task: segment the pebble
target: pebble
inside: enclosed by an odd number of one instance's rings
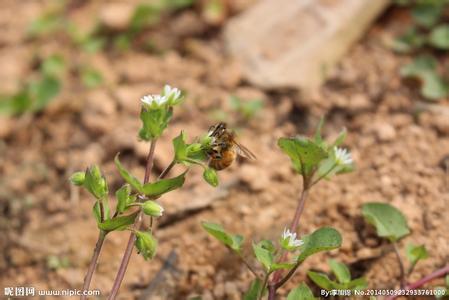
[[[99,19],[102,24],[107,27],[116,30],[124,30],[129,26],[131,18],[133,14],[134,10],[134,6],[130,4],[124,3],[110,3],[103,5],[101,10],[99,14]]]
[[[373,127],[374,132],[378,140],[382,142],[388,142],[394,140],[396,137],[396,132],[395,128],[391,125],[387,123],[375,123]]]

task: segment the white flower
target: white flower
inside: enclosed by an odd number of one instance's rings
[[[171,85],[166,84],[163,89],[162,95],[165,97],[170,104],[170,105],[174,105],[178,103],[181,99],[182,98],[181,91],[177,88],[169,86]]]
[[[347,151],[347,149],[344,149],[336,147],[334,149],[335,160],[337,165],[346,165],[354,163],[350,152]]]
[[[288,229],[285,228],[283,233],[282,236],[282,241],[286,248],[296,248],[300,246],[304,243],[302,240],[298,239],[296,239],[297,234],[292,232]]]
[[[153,106],[159,106],[167,102],[167,98],[165,96],[157,95],[146,95],[142,97],[141,100],[144,105]]]

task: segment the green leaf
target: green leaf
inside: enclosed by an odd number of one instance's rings
[[[142,122],[142,127],[139,132],[139,137],[144,140],[148,141],[153,139],[159,137],[168,125],[168,123],[171,119],[173,113],[166,107],[161,107],[154,109],[142,109],[140,114],[140,118]]]
[[[157,181],[153,183],[147,183],[143,185],[142,192],[144,194],[148,197],[158,197],[162,195],[178,188],[182,187],[185,181],[185,175],[187,171],[176,177],[167,179],[162,179]]]
[[[11,97],[3,97],[0,100],[0,113],[8,115],[13,115],[20,114],[25,112],[31,108],[33,102],[29,90],[25,88],[21,91]]]
[[[248,290],[244,295],[243,298],[243,300],[258,300],[259,295],[260,291],[263,287],[262,285],[262,281],[260,279],[256,278],[256,279],[252,281],[250,286]]]
[[[61,74],[64,69],[64,58],[60,55],[53,55],[48,57],[42,62],[41,67],[43,74],[48,76],[55,77],[61,75]]]
[[[295,265],[295,263],[273,263],[271,266],[271,267],[270,271],[283,270],[288,270],[294,267]]]
[[[118,213],[123,213],[127,208],[127,207],[135,201],[135,197],[131,195],[131,188],[129,184],[124,184],[121,188],[116,191],[117,205],[116,209]]]
[[[278,140],[278,144],[282,151],[288,155],[291,159],[295,170],[300,173],[304,173],[305,175],[309,175],[317,166],[323,159],[327,158],[327,152],[315,143],[308,139],[302,138],[281,138]]]
[[[69,180],[71,181],[71,183],[77,186],[82,186],[84,185],[85,177],[85,172],[77,172],[73,173]]]
[[[50,12],[41,16],[35,20],[31,23],[28,29],[28,34],[31,36],[37,36],[49,34],[54,32],[60,29],[60,28],[63,23],[60,16],[55,12]]]
[[[314,254],[318,252],[332,250],[337,248],[341,246],[342,238],[338,231],[330,227],[323,227],[318,229],[311,234],[305,236],[301,239],[305,242],[301,247],[301,252],[298,257],[298,261],[301,262],[305,260],[309,256]]]
[[[119,160],[119,152],[115,157],[114,161],[116,166],[117,167],[122,178],[128,183],[136,190],[140,193],[143,193],[143,186],[141,182],[135,177],[126,170],[122,165]]]
[[[443,5],[437,5],[430,3],[423,2],[425,3],[419,3],[413,7],[412,12],[412,16],[416,23],[427,28],[430,28],[436,24],[442,15],[443,11]]]
[[[299,286],[290,291],[290,292],[287,297],[287,300],[314,300],[315,298],[312,292],[308,286],[304,283],[301,283]]]
[[[95,165],[93,165],[93,166],[87,169],[85,173],[84,186],[95,198],[99,199],[103,199],[107,196],[108,192],[108,187],[105,179],[102,175],[99,167]]]
[[[421,89],[421,94],[428,99],[433,100],[439,100],[448,96],[449,91],[449,87],[447,83],[442,77],[435,72],[429,72],[422,74],[421,78],[423,82]]]
[[[328,263],[332,271],[336,277],[338,281],[339,282],[345,284],[350,282],[351,280],[351,275],[349,270],[346,265],[335,260],[334,259],[330,259]]]
[[[401,76],[406,77],[415,77],[420,78],[423,73],[429,71],[433,71],[437,68],[438,62],[434,57],[430,55],[424,54],[425,55],[421,55],[414,59],[414,61],[409,64],[408,64],[401,68],[400,73]]]
[[[308,271],[307,274],[310,279],[317,285],[322,288],[329,291],[329,290],[336,289],[337,284],[331,280],[329,278],[326,274],[321,273],[312,271]]]
[[[46,76],[38,81],[30,84],[30,93],[34,99],[33,106],[33,110],[38,111],[42,110],[60,91],[61,88],[59,80],[51,76]]]
[[[401,76],[408,77],[413,77],[419,79],[422,83],[420,91],[422,95],[428,99],[433,100],[438,100],[446,97],[449,93],[449,86],[442,77],[437,74],[436,70],[438,62],[435,58],[429,55],[422,55],[417,57],[413,62],[401,68]]]
[[[139,252],[144,258],[146,260],[151,259],[155,256],[157,247],[157,241],[150,232],[135,231],[135,235],[136,233],[136,238],[135,245]]]
[[[206,167],[204,170],[203,175],[204,180],[211,185],[211,186],[216,187],[219,185],[219,181],[217,173],[215,169]]]
[[[177,162],[181,162],[187,159],[187,150],[186,137],[184,131],[180,131],[182,132],[175,138],[172,141],[175,153],[175,159]]]
[[[420,260],[428,258],[428,253],[424,245],[418,245],[416,246],[412,244],[408,244],[410,245],[407,245],[406,252],[408,260],[412,263],[410,264],[415,264]]]
[[[349,283],[345,285],[345,289],[356,290],[362,290],[367,288],[368,284],[365,278],[361,277],[350,281]]]
[[[415,50],[420,48],[424,45],[426,41],[426,37],[422,34],[418,32],[417,28],[412,27],[407,30],[404,34],[398,37],[392,42],[391,47],[394,51],[401,53],[409,53]]]
[[[253,243],[253,250],[256,257],[259,262],[263,265],[267,272],[270,272],[273,262],[273,254],[268,250],[263,247],[259,244],[257,244]]]
[[[102,84],[103,82],[103,77],[101,73],[99,71],[89,67],[90,68],[83,68],[81,71],[81,81],[85,87],[90,88],[94,88]]]
[[[445,24],[435,27],[431,32],[429,38],[429,43],[434,47],[439,48],[437,49],[448,50],[449,48],[449,24]]]
[[[229,234],[225,231],[221,225],[209,222],[202,222],[202,227],[211,235],[224,244],[232,249],[237,252],[240,252],[243,241],[243,237],[239,235],[233,235]]]
[[[132,16],[130,24],[130,28],[131,32],[138,32],[144,28],[147,25],[155,23],[159,20],[159,16],[161,12],[160,7],[153,5],[142,4],[137,6]]]
[[[110,231],[123,230],[127,228],[127,226],[131,225],[134,223],[135,219],[139,212],[135,212],[135,213],[128,215],[124,216],[120,216],[110,219],[106,220],[103,222],[98,224],[98,227],[102,230],[106,231]]]
[[[362,208],[362,213],[367,223],[371,224],[376,228],[378,236],[387,238],[392,242],[396,241],[410,233],[405,216],[397,209],[389,204],[385,203],[365,203]]]

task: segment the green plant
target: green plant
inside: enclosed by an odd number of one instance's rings
[[[379,237],[385,238],[392,244],[394,252],[398,262],[400,277],[400,283],[401,289],[415,289],[423,285],[433,279],[449,273],[449,264],[417,281],[409,284],[407,281],[408,276],[412,273],[417,262],[427,258],[428,254],[424,245],[414,246],[416,245],[409,244],[406,249],[406,254],[409,261],[409,266],[407,272],[405,269],[405,265],[399,251],[398,242],[410,233],[405,216],[396,208],[386,203],[381,203],[374,202],[364,204],[362,208],[362,213],[367,223],[368,223],[374,226]],[[395,299],[398,295],[394,295],[387,298],[387,300]]]
[[[157,240],[154,236],[153,226],[156,218],[162,216],[164,209],[156,200],[167,193],[183,186],[189,167],[193,164],[198,164],[204,167],[207,176],[204,176],[207,182],[214,186],[218,185],[218,179],[213,176],[214,172],[209,169],[203,162],[210,142],[206,135],[197,142],[190,144],[185,143],[185,136],[183,132],[173,140],[174,152],[173,162],[162,172],[154,182],[150,182],[154,155],[157,141],[167,127],[172,117],[174,107],[180,104],[184,98],[179,90],[166,85],[160,95],[151,95],[145,96],[141,99],[142,105],[140,116],[142,126],[138,134],[140,139],[150,143],[144,178],[142,182],[125,168],[119,159],[119,153],[115,157],[114,161],[120,175],[126,183],[114,193],[118,202],[113,213],[110,207],[109,200],[109,190],[107,182],[98,166],[93,166],[84,171],[74,173],[70,179],[73,184],[83,187],[94,196],[95,200],[93,207],[93,212],[99,231],[99,236],[84,283],[83,289],[88,289],[100,254],[105,237],[113,231],[130,230],[130,237],[110,294],[108,299],[115,299],[126,271],[132,251],[134,247],[146,260],[151,259],[155,256],[157,248]],[[168,179],[164,178],[176,163],[187,166],[187,170],[177,176]],[[150,219],[150,228],[142,228],[142,220],[145,215]]]
[[[445,23],[444,18],[444,12],[448,7],[449,1],[445,0],[419,0],[415,1],[401,1],[400,4],[409,6],[411,10],[411,14],[414,24],[410,27],[406,29],[404,33],[396,38],[391,45],[394,50],[399,53],[413,54],[424,49],[424,47],[429,47],[441,51],[445,51],[449,50],[449,23]],[[400,73],[404,77],[412,77],[418,79],[421,83],[421,87],[420,91],[421,95],[430,100],[438,100],[449,96],[449,85],[446,78],[441,74],[437,68],[438,63],[434,57],[428,54],[424,56],[419,56],[410,64],[402,68]],[[431,64],[427,63],[421,64],[425,61],[429,61],[430,59],[434,61]]]
[[[349,270],[346,265],[335,260],[331,259],[328,262],[328,263],[334,276],[337,280],[331,280],[326,274],[318,272],[310,271],[307,274],[310,279],[316,284],[320,287],[328,291],[335,290],[361,290],[367,288],[367,282],[363,277],[355,279],[351,279],[351,275]]]
[[[202,223],[205,230],[241,258],[244,263],[256,278],[243,298],[249,300],[262,299],[267,292],[269,300],[276,298],[277,290],[290,280],[293,275],[303,262],[310,256],[320,252],[338,248],[341,244],[341,235],[337,230],[330,227],[322,227],[309,234],[305,235],[300,239],[297,238],[297,230],[300,218],[304,208],[304,204],[311,188],[323,179],[328,179],[335,175],[353,170],[353,162],[350,153],[338,147],[344,140],[346,132],[342,131],[336,140],[330,144],[325,142],[321,136],[321,128],[324,122],[321,122],[313,138],[298,137],[290,138],[279,138],[278,144],[282,151],[291,159],[293,168],[302,177],[303,187],[294,216],[289,226],[285,228],[278,241],[264,240],[252,243],[253,255],[260,264],[260,268],[253,267],[243,255],[242,250],[244,239],[241,235],[228,233],[221,225],[209,222]],[[290,292],[288,299],[313,299],[312,293],[304,283]]]
[[[65,64],[63,58],[56,54],[44,59],[40,64],[35,78],[29,79],[23,83],[21,90],[15,94],[10,96],[3,96],[4,100],[0,101],[0,113],[10,115],[18,115],[27,112],[38,112],[45,108],[46,105],[58,95],[61,89],[61,77],[65,68]]]

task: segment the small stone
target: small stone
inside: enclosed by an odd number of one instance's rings
[[[134,9],[134,8],[131,4],[123,3],[109,3],[104,5],[101,10],[99,14],[99,19],[102,24],[109,28],[116,30],[124,30],[129,26],[130,22]]]
[[[396,132],[395,128],[391,125],[387,123],[379,123],[375,124],[373,129],[378,140],[382,142],[388,142],[394,140],[396,137]]]
[[[0,117],[0,138],[3,139],[7,137],[11,134],[13,128],[12,119],[8,117],[2,117],[4,116]]]

